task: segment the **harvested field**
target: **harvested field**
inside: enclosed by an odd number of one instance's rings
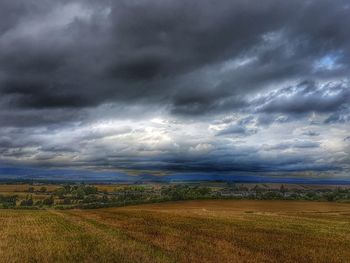
[[[44,210],[40,211],[20,210],[0,210],[0,262],[347,262],[350,257],[350,204],[314,202],[270,201],[188,201],[115,208],[88,210]]]

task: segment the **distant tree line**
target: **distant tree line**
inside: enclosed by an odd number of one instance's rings
[[[3,208],[12,208],[16,206],[17,199],[17,195],[12,195],[8,196],[0,195],[0,207]]]
[[[51,207],[63,209],[76,208],[92,208],[129,205],[134,204],[170,201],[206,199],[241,199],[264,200],[300,200],[319,201],[350,202],[350,189],[341,188],[329,189],[290,189],[286,186],[282,185],[278,188],[271,189],[267,186],[261,185],[256,185],[252,187],[230,183],[222,187],[210,187],[197,184],[172,184],[160,186],[133,185],[118,187],[112,191],[100,190],[95,185],[76,184],[72,185],[68,184],[61,185],[54,190],[49,191],[45,186],[38,188],[29,187],[25,198],[19,199],[18,195],[5,196],[0,194],[0,208],[44,208]]]

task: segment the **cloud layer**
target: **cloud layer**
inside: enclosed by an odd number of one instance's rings
[[[0,162],[7,165],[35,165],[41,167],[70,167],[82,169],[135,170],[147,170],[167,172],[276,172],[334,171],[348,177],[350,160],[349,153],[350,91],[349,80],[350,58],[350,6],[348,1],[332,0],[290,1],[270,0],[262,2],[237,0],[212,1],[173,0],[93,1],[0,0]]]

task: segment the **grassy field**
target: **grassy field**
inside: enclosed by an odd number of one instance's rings
[[[51,192],[61,187],[61,185],[57,184],[40,184],[36,185],[30,184],[0,184],[0,193],[9,193],[28,192],[28,188],[32,188],[36,191],[40,190],[41,187],[46,187],[47,191]],[[114,189],[119,189],[125,186],[126,185],[114,184],[94,184],[94,185],[98,190],[103,191],[112,192],[116,190]]]
[[[43,210],[39,211],[21,210],[0,210],[0,262],[350,262],[350,204],[310,202],[274,201],[230,201],[189,201],[92,210]]]
[[[53,185],[49,184],[41,185],[21,184],[0,184],[0,192],[2,193],[9,192],[13,193],[22,192],[27,192],[29,188],[33,188],[34,190],[38,190],[43,186],[47,188],[47,191],[53,191],[59,187],[59,185]]]

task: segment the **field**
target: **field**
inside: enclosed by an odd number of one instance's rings
[[[55,191],[57,189],[61,187],[61,185],[57,184],[39,184],[35,185],[31,184],[1,184],[0,182],[0,193],[15,193],[28,192],[28,188],[32,188],[36,191],[39,191],[41,187],[45,187],[49,192]],[[125,185],[115,184],[94,184],[94,185],[98,190],[103,191],[111,192],[115,190],[116,189],[121,188]]]
[[[0,262],[350,262],[350,204],[296,201],[244,201],[222,200],[220,201],[189,201],[89,210],[0,210]]]

